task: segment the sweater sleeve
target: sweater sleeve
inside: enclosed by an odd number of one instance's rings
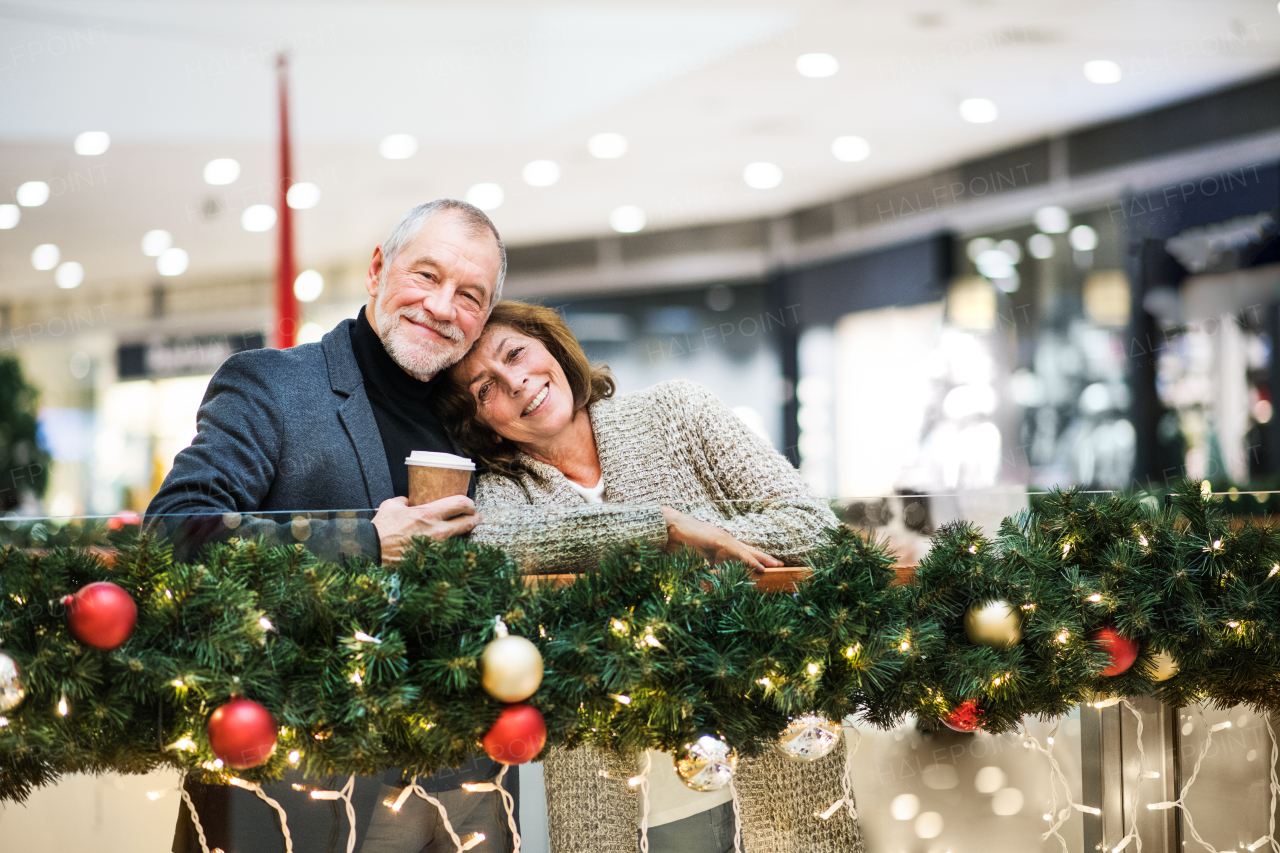
[[[500,475],[486,474],[478,477],[476,500],[482,519],[471,534],[472,541],[504,548],[525,572],[543,574],[584,572],[594,567],[610,549],[630,541],[639,540],[661,546],[666,544],[666,527],[660,507],[628,504],[534,505],[520,484]]]
[[[703,505],[679,509],[708,522],[718,525],[737,538],[791,564],[801,564],[809,552],[825,543],[825,531],[840,524],[826,501],[816,496],[786,459],[752,430],[713,394],[693,382],[672,382],[682,420],[693,433],[692,440],[705,459],[710,473],[728,500],[715,505]]]

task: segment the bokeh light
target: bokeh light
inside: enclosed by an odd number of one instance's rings
[[[84,280],[84,270],[82,265],[73,261],[68,261],[60,264],[55,271],[55,282],[60,289],[73,289],[79,286]]]
[[[142,253],[149,257],[157,257],[172,246],[172,235],[166,230],[157,229],[146,232],[141,242]]]
[[[628,150],[628,141],[622,134],[610,132],[595,134],[587,141],[588,150],[592,156],[603,159],[612,159],[622,157]]]
[[[320,187],[314,183],[306,182],[301,182],[291,185],[286,194],[286,200],[289,208],[302,210],[314,208],[319,202],[321,195]]]
[[[962,101],[959,106],[960,115],[966,121],[972,123],[989,123],[995,121],[998,116],[998,109],[994,102],[985,98],[970,98]]]
[[[61,256],[59,248],[54,244],[39,244],[32,252],[30,257],[33,268],[38,271],[52,270],[57,266]]]
[[[633,233],[642,230],[647,223],[646,213],[642,208],[632,205],[624,205],[615,208],[610,214],[609,221],[611,228],[618,233]]]
[[[294,283],[294,294],[299,301],[306,303],[314,302],[321,294],[324,288],[324,280],[322,275],[314,269],[307,269],[298,274]]]
[[[187,252],[180,248],[169,248],[160,253],[157,259],[157,271],[164,276],[179,276],[187,270],[189,263],[189,257]]]
[[[256,204],[245,209],[241,216],[241,224],[244,230],[252,232],[264,232],[270,230],[276,224],[277,214],[272,206],[264,204]]]
[[[241,171],[239,162],[230,158],[219,158],[210,161],[204,166],[203,175],[204,181],[208,184],[217,186],[233,184],[239,177]]]

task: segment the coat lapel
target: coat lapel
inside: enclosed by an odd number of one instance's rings
[[[332,391],[343,400],[338,405],[338,416],[350,441],[364,480],[370,507],[377,508],[381,502],[394,497],[394,489],[381,437],[352,348],[350,332],[354,319],[339,324],[321,340],[328,367]]]
[[[359,387],[339,405],[338,414],[355,451],[368,493],[371,508],[377,508],[383,501],[394,497],[394,488],[381,436],[364,388]]]

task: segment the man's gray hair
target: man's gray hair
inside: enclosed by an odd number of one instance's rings
[[[438,199],[414,207],[397,222],[382,245],[383,265],[383,281],[385,281],[386,270],[399,254],[417,235],[431,218],[438,212],[449,211],[455,214],[476,234],[489,233],[496,241],[500,254],[500,266],[494,290],[488,307],[489,311],[500,300],[507,267],[507,259],[505,246],[492,220],[479,208],[467,202],[453,199]]]

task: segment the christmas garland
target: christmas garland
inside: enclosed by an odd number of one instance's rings
[[[458,540],[420,541],[399,567],[324,563],[298,546],[266,548],[239,539],[211,547],[198,564],[177,564],[165,543],[141,534],[119,540],[110,562],[88,547],[0,548],[0,799],[17,799],[69,772],[145,772],[166,763],[207,782],[274,781],[293,766],[315,775],[372,774],[394,766],[425,773],[466,762],[508,721],[518,737],[545,725],[547,743],[676,750],[708,734],[749,755],[774,746],[791,721],[807,715],[838,721],[851,714],[887,728],[909,715],[962,729],[1012,730],[1025,715],[1059,716],[1081,702],[1147,694],[1176,707],[1202,701],[1280,710],[1280,536],[1271,524],[1231,518],[1190,482],[1167,500],[1054,493],[1032,510],[1006,520],[993,540],[965,522],[940,528],[912,583],[895,584],[894,558],[886,546],[845,527],[831,532],[829,544],[811,556],[812,573],[790,594],[763,593],[740,565],[712,569],[700,559],[629,544],[568,586],[530,585],[504,552]],[[228,751],[269,738],[274,746],[238,763]],[[495,618],[532,643],[502,644]],[[130,619],[122,644],[107,635]],[[541,682],[528,677],[539,653]]]

